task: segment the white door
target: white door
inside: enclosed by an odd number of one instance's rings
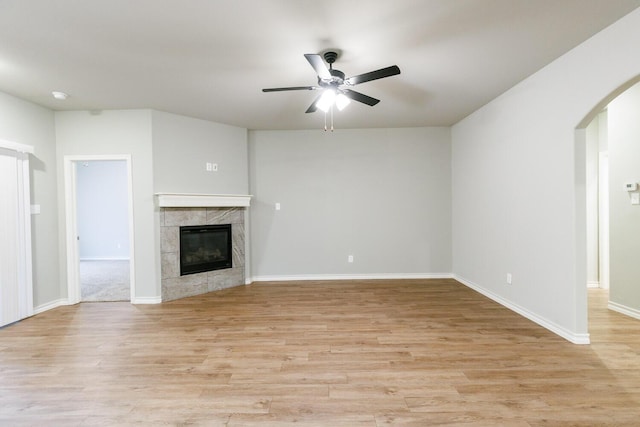
[[[32,147],[0,140],[0,300],[0,327],[33,315],[33,296],[31,246],[30,199],[29,186],[29,153],[33,152]]]

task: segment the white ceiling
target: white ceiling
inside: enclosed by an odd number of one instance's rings
[[[0,0],[0,90],[55,110],[85,110],[150,108],[252,129],[306,129],[323,127],[324,113],[304,114],[317,94],[309,91],[262,93],[264,87],[316,85],[315,72],[302,55],[337,48],[343,53],[334,66],[350,76],[396,64],[402,69],[400,75],[361,84],[353,89],[382,100],[374,108],[356,102],[334,116],[337,128],[402,127],[451,125],[640,5],[638,0],[203,0]],[[71,95],[65,102],[51,98],[51,90],[63,91]]]

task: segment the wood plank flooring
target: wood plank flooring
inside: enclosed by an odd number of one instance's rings
[[[0,426],[116,426],[141,425],[254,426],[428,426],[432,425],[463,426],[640,426],[640,321],[606,310],[607,296],[604,291],[590,290],[590,326],[592,345],[575,346],[452,280],[411,280],[407,281],[366,281],[259,283],[157,305],[132,305],[128,303],[87,303],[54,309],[0,330]]]

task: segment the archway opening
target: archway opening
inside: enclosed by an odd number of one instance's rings
[[[640,266],[630,261],[640,256],[640,243],[633,237],[640,234],[640,171],[636,163],[640,156],[640,124],[637,119],[640,115],[640,75],[618,87],[593,108],[580,123],[576,130],[575,160],[576,196],[576,251],[577,303],[577,313],[585,313],[586,320],[590,302],[592,307],[607,308],[640,319]]]

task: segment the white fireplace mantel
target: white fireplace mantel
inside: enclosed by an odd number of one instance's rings
[[[159,207],[249,207],[252,195],[239,195],[225,194],[221,195],[211,194],[168,193],[156,193]]]

